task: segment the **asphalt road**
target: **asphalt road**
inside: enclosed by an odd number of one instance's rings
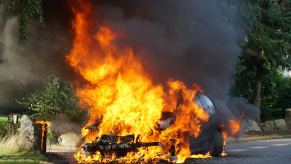
[[[291,138],[286,139],[276,139],[268,140],[246,141],[239,142],[237,141],[233,142],[226,145],[226,151],[227,155],[226,157],[205,159],[194,159],[186,160],[185,163],[202,164],[291,164]],[[50,163],[65,163],[74,164],[73,155],[74,150],[69,149],[63,150],[59,150],[55,148],[50,148],[48,155]]]
[[[283,139],[263,140],[253,141],[244,142],[235,142],[227,144],[226,149],[227,156],[226,157],[206,159],[195,159],[187,160],[186,163],[191,163],[224,164],[291,164],[291,138]]]

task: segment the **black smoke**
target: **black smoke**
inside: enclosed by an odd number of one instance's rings
[[[242,3],[238,0],[169,0],[165,1],[149,0],[142,0],[136,1],[132,0],[122,1],[107,0],[97,2],[96,7],[96,14],[102,23],[109,24],[117,31],[126,34],[125,37],[116,42],[122,46],[129,46],[134,47],[136,53],[143,63],[144,67],[150,74],[157,83],[165,84],[167,80],[172,79],[184,81],[188,85],[195,83],[199,84],[207,95],[214,101],[220,115],[225,117],[221,117],[220,122],[224,122],[231,117],[244,118],[250,118],[254,119],[258,114],[258,110],[252,106],[248,105],[246,101],[241,98],[230,98],[230,90],[233,84],[233,81],[237,59],[241,52],[241,46],[243,43],[244,31],[241,27],[242,23],[240,9]]]
[[[5,9],[0,7],[0,11],[1,15],[0,20],[0,113],[23,112],[23,109],[17,105],[15,99],[18,99],[27,95],[31,92],[39,88],[44,78],[51,72],[55,72],[63,76],[67,76],[69,69],[65,62],[64,57],[67,52],[70,48],[70,23],[69,18],[70,14],[63,14],[66,13],[70,13],[65,2],[49,1],[51,2],[44,1],[45,27],[41,26],[35,22],[32,22],[32,28],[27,40],[23,41],[19,39],[18,24],[17,14],[8,14]]]
[[[183,1],[171,0],[166,1],[142,0],[140,1],[129,1],[125,4],[118,1],[107,1],[96,9],[105,23],[110,24],[118,31],[126,32],[126,40],[121,40],[119,44],[131,45],[143,60],[145,67],[158,82],[163,82],[170,78],[177,79],[190,83],[195,82],[201,85],[210,96],[217,97],[226,97],[230,94],[228,92],[232,82],[236,59],[240,54],[240,49],[241,29],[236,26],[239,17],[238,14],[237,3],[226,3],[229,1],[213,0],[200,1],[186,0]]]
[[[183,81],[189,85],[196,83],[200,85],[208,96],[212,99],[222,115],[234,116],[242,110],[250,110],[238,108],[243,101],[231,101],[230,96],[230,89],[233,83],[236,61],[240,53],[244,29],[239,28],[242,22],[239,9],[241,4],[239,0],[137,0],[102,0],[96,1],[90,0],[94,5],[94,19],[97,24],[107,23],[116,31],[127,34],[116,42],[121,46],[132,46],[145,68],[157,83],[166,84],[167,79],[175,79]],[[70,48],[70,43],[72,35],[70,26],[72,15],[66,4],[71,1],[63,1],[51,0],[44,2],[44,8],[46,27],[37,29],[32,34],[25,45],[17,44],[17,26],[15,18],[5,20],[1,22],[2,37],[13,39],[12,46],[8,46],[8,40],[1,40],[0,89],[0,106],[13,102],[15,97],[26,93],[39,84],[45,72],[50,71],[56,71],[65,77],[73,77],[74,75],[65,63],[64,57]],[[257,109],[248,116],[254,117],[257,113]],[[7,56],[16,58],[7,60]],[[5,27],[11,30],[4,32]]]

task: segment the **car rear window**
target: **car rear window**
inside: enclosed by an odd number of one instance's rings
[[[205,95],[201,94],[197,94],[195,100],[199,107],[203,108],[205,111],[211,115],[213,115],[215,112],[215,108],[213,104],[209,98]]]

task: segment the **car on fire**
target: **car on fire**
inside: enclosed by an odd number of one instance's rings
[[[221,127],[217,125],[216,121],[218,116],[217,110],[212,102],[206,95],[201,93],[197,93],[193,101],[209,115],[209,121],[201,126],[201,132],[198,137],[191,137],[189,142],[190,146],[191,154],[205,154],[210,153],[210,155],[214,157],[218,157],[222,154],[224,147],[224,140]],[[145,147],[159,146],[163,147],[162,143],[156,142],[140,142],[139,138],[140,136],[135,137],[134,135],[119,136],[112,134],[101,135],[101,137],[96,139],[93,143],[85,143],[81,146],[83,155],[87,156],[95,154],[98,151],[103,156],[114,153],[118,157],[124,157],[127,153],[137,151],[137,149],[142,147],[147,148]],[[157,122],[157,126],[161,131],[170,127],[175,121],[175,114],[171,112],[162,112],[162,118]],[[175,152],[175,146],[171,146],[170,150],[167,151],[171,154],[170,161],[176,161]],[[87,128],[92,130],[98,126],[98,122],[87,127]]]
[[[191,137],[189,143],[190,141],[190,149],[192,154],[206,154],[209,152],[211,156],[215,157],[219,157],[222,153],[224,148],[224,140],[221,127],[216,122],[218,118],[217,111],[217,110],[212,102],[205,94],[199,93],[195,96],[194,100],[196,104],[206,112],[207,112],[210,117],[208,122],[203,124],[202,123],[201,132],[198,137]],[[175,120],[175,115],[171,113],[164,112],[162,115],[162,119],[158,121],[158,124],[161,129],[165,129],[172,125],[173,124]]]
[[[209,115],[210,119],[208,123],[202,125],[202,129],[201,132],[202,132],[198,138],[192,138],[192,141],[189,142],[191,143],[190,147],[192,154],[202,153],[203,154],[207,152],[211,152],[210,153],[213,157],[217,157],[221,156],[224,149],[224,139],[222,131],[220,124],[217,124],[218,114],[217,110],[212,102],[207,96],[202,94],[198,94],[196,97],[196,103],[202,107]]]

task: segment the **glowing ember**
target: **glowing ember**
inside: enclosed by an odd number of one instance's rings
[[[159,142],[163,144],[164,148],[158,147],[138,148],[137,151],[128,153],[123,157],[118,158],[119,161],[136,162],[141,161],[151,161],[155,159],[166,159],[171,155],[167,153],[173,143],[169,139],[175,139],[176,153],[179,162],[183,162],[187,157],[200,158],[209,158],[209,154],[203,155],[191,156],[188,140],[190,135],[196,137],[200,134],[201,123],[208,121],[209,117],[207,113],[194,102],[193,100],[197,92],[201,92],[197,86],[189,88],[180,81],[168,81],[167,92],[162,85],[153,84],[151,78],[144,70],[136,54],[131,47],[121,48],[114,43],[120,36],[118,31],[113,31],[108,25],[102,24],[96,31],[92,30],[93,20],[90,19],[92,8],[91,4],[84,0],[78,0],[71,8],[74,14],[72,25],[74,32],[74,38],[72,48],[67,56],[67,61],[76,72],[88,83],[76,86],[76,92],[80,99],[80,105],[88,108],[90,117],[87,123],[82,129],[82,133],[85,143],[91,143],[105,134],[112,134],[120,136],[124,136],[132,134],[142,142]],[[117,160],[116,154],[103,155],[98,151],[94,154],[87,156],[80,150],[75,154],[75,158],[80,162],[88,163],[99,162],[111,162]],[[175,114],[175,120],[173,124],[162,131],[157,127],[157,123],[162,117],[162,112],[170,112]]]
[[[211,158],[210,152],[206,153],[208,154],[201,154],[195,155],[191,155],[190,158],[197,158],[201,159],[206,158]]]

